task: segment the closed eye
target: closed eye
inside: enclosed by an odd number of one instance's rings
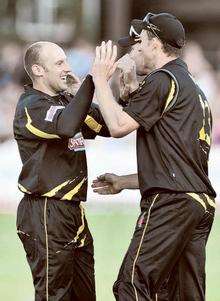
[[[61,65],[64,63],[64,60],[60,60],[56,62],[56,65],[60,66]]]

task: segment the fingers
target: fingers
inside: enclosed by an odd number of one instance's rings
[[[105,174],[101,176],[102,182],[103,180],[106,181],[108,183],[112,183],[113,179],[114,176],[116,176],[112,173],[105,173]]]
[[[94,79],[98,79],[100,77],[105,77],[108,81],[112,75],[117,67],[117,61],[116,63],[117,53],[117,46],[113,46],[111,40],[107,41],[109,42],[102,41],[101,45],[96,47],[96,54],[92,70],[92,72]]]
[[[97,193],[101,195],[105,195],[112,194],[110,189],[106,187],[106,188],[97,189],[93,189],[93,192]]]
[[[68,73],[66,78],[67,84],[81,84],[81,82],[79,78],[74,74],[72,73]]]
[[[107,60],[111,60],[113,50],[112,49],[112,42],[113,41],[109,40],[106,45],[106,58]]]
[[[103,174],[97,177],[98,180],[103,181],[105,180],[106,173],[104,174]]]
[[[125,86],[124,75],[122,72],[119,77],[119,85],[120,91],[125,89]]]
[[[123,55],[119,60],[118,58],[118,68],[121,68],[121,65],[123,68],[124,62],[125,61],[127,61],[127,58],[128,54]]]
[[[113,64],[114,64],[117,57],[117,47],[116,45],[112,46],[112,42],[110,39],[107,43],[104,41],[102,41],[101,45],[96,47],[96,57],[98,60],[105,61],[109,61]]]
[[[100,47],[98,46],[96,46],[95,53],[95,58],[94,62],[97,63],[99,61],[100,61],[101,56],[100,53]]]
[[[111,44],[112,53],[111,60],[112,64],[115,63],[117,56],[117,47],[115,44],[112,49],[112,42]]]
[[[100,59],[103,63],[104,62],[106,58],[106,54],[107,50],[106,49],[106,45],[105,41],[102,41],[100,48],[100,57],[101,55]]]
[[[108,186],[108,183],[106,181],[102,181],[94,180],[91,186],[93,188],[103,187]]]
[[[95,179],[97,180],[94,180],[91,186],[93,188],[93,192],[100,194],[106,195],[107,194],[111,194],[111,190],[106,181],[102,181]]]
[[[76,83],[81,83],[81,82],[78,76],[73,73],[71,73],[71,74],[74,79]]]
[[[118,60],[118,63],[117,68],[123,72],[132,72],[132,69],[133,71],[135,67],[136,69],[136,66],[134,60],[127,54],[123,56]]]
[[[101,183],[105,183],[105,185],[109,185],[107,184],[112,183],[113,179],[117,177],[115,174],[111,173],[106,173],[104,174],[103,174],[97,177],[97,179],[93,180],[93,182],[95,185],[99,183],[100,183],[101,186]]]

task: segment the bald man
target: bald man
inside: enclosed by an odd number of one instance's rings
[[[17,232],[23,244],[32,273],[35,290],[35,301],[42,301],[74,301],[95,301],[93,242],[87,223],[82,205],[82,202],[86,201],[87,183],[87,169],[84,139],[94,139],[96,135],[109,136],[109,132],[106,127],[98,108],[92,102],[94,87],[92,78],[89,74],[80,86],[80,82],[71,72],[65,53],[58,45],[48,42],[38,42],[31,45],[26,51],[24,57],[24,66],[33,84],[26,87],[18,102],[14,119],[14,135],[17,142],[23,166],[18,181],[18,187],[24,194],[17,211]],[[66,92],[79,89],[75,96]]]

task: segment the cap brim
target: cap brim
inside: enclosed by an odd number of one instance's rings
[[[134,18],[131,22],[131,26],[133,26],[135,30],[139,35],[144,28],[144,24],[143,20],[135,19]]]
[[[133,45],[137,43],[137,42],[134,38],[130,36],[125,36],[127,37],[124,37],[118,40],[118,44],[122,47],[128,47]],[[144,22],[141,20],[137,19],[133,19],[131,22],[131,26],[133,26],[136,32],[139,34],[141,33],[142,29],[144,29]]]
[[[124,37],[123,37],[118,40],[118,42],[119,46],[124,47],[128,47],[134,45],[136,42],[132,37],[128,36]]]

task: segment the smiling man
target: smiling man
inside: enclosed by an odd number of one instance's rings
[[[123,108],[115,101],[108,83],[108,72],[117,66],[112,61],[117,46],[112,47],[111,40],[107,44],[103,42],[96,50],[96,57],[92,71],[97,97],[101,111],[112,136],[120,138],[137,129],[137,154],[138,176],[133,175],[121,177],[107,174],[100,177],[93,184],[95,191],[101,194],[108,194],[117,193],[126,188],[131,189],[139,188],[142,196],[141,203],[141,210],[131,242],[121,267],[114,289],[115,299],[121,301],[132,301],[161,300],[158,294],[164,284],[168,289],[168,297],[169,301],[178,300],[205,300],[205,247],[212,225],[215,209],[215,192],[208,178],[208,162],[211,140],[211,114],[206,97],[194,81],[180,55],[185,42],[185,32],[182,24],[175,16],[166,13],[156,14],[148,13],[143,20],[132,20],[130,30],[130,35],[119,41],[120,45],[132,46],[130,56],[136,63],[136,72],[142,75],[150,72],[136,89],[131,88],[128,100],[128,105]],[[135,77],[129,76],[134,79],[132,87],[136,87]]]
[[[14,135],[17,142],[23,166],[19,178],[18,188],[25,194],[18,207],[17,216],[17,232],[23,244],[32,273],[35,290],[35,301],[55,300],[76,301],[95,301],[95,292],[93,242],[81,203],[86,201],[87,185],[87,169],[84,138],[93,139],[96,135],[109,136],[109,132],[106,128],[98,108],[92,102],[94,91],[94,86],[91,75],[87,76],[81,86],[79,81],[71,72],[65,53],[58,45],[48,42],[38,42],[31,45],[27,50],[24,57],[24,66],[33,84],[26,87],[18,102],[14,119]],[[78,91],[75,96],[65,91]]]

